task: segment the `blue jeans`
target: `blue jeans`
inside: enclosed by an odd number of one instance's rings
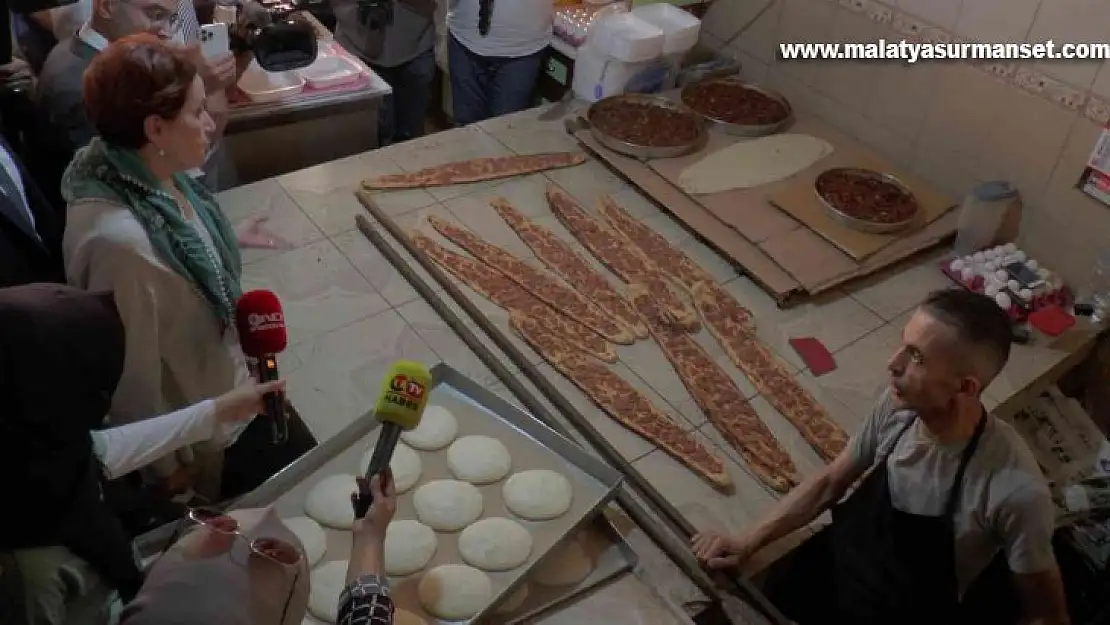
[[[379,111],[378,131],[379,135],[379,145],[384,146],[423,136],[426,118],[429,109],[436,68],[434,50],[428,50],[410,61],[394,67],[373,66],[373,70],[392,87],[393,93],[385,98]]]
[[[463,126],[528,108],[546,55],[546,49],[524,57],[484,57],[471,52],[454,37],[449,36],[449,65],[453,118],[456,126]]]

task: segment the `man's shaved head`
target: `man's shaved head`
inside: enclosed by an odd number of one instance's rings
[[[1003,368],[1009,356],[1012,337],[1011,319],[990,298],[964,289],[948,289],[931,293],[917,308],[903,330],[901,347],[889,360],[890,386],[899,402],[923,415],[944,415],[954,410],[957,405],[978,405],[981,394]]]
[[[968,290],[952,288],[933,292],[918,306],[920,310],[952,330],[955,344],[950,347],[962,356],[961,360],[969,374],[976,376],[984,387],[991,383],[1008,361],[1013,339],[1012,319],[995,302],[986,296]]]

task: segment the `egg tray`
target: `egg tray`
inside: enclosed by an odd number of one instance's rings
[[[428,403],[449,409],[459,421],[458,436],[485,435],[499,439],[512,455],[512,474],[527,469],[551,469],[563,474],[572,484],[573,500],[570,510],[559,518],[538,523],[519,519],[506,508],[500,492],[506,479],[480,487],[485,507],[481,518],[504,517],[517,521],[532,533],[533,549],[529,559],[518,568],[503,572],[487,572],[493,588],[488,606],[470,619],[444,622],[423,611],[416,594],[422,574],[438,565],[464,563],[457,549],[458,532],[437,532],[437,552],[421,572],[389,579],[396,606],[423,617],[428,624],[505,623],[547,610],[631,568],[636,556],[598,511],[614,497],[624,478],[621,473],[545,425],[530,414],[444,364],[431,368],[433,381]],[[307,492],[322,479],[335,474],[362,474],[361,457],[376,444],[379,424],[372,413],[367,413],[238,501],[233,508],[249,508],[273,505],[281,518],[305,516],[304,503]],[[582,542],[594,565],[592,574],[574,586],[550,589],[529,582],[529,599],[510,614],[496,614],[496,606],[509,597],[526,581],[529,571],[567,539]],[[415,489],[432,480],[453,479],[446,464],[446,449],[433,452],[417,451],[422,461],[422,474],[416,486],[399,496],[395,520],[417,519],[412,500]],[[320,564],[350,558],[351,532],[326,528],[327,552]],[[601,525],[588,523],[596,518]]]
[[[1031,302],[1026,303],[1015,293],[1008,288],[1002,289],[1011,297],[1011,305],[1007,311],[1010,317],[1016,322],[1024,322],[1032,312],[1051,306],[1058,306],[1066,309],[1070,304],[1072,299],[1070,290],[1064,286],[1056,290],[1036,297]],[[939,262],[939,270],[953,282],[959,286],[977,293],[984,294],[984,279],[980,276],[975,276],[969,283],[950,268],[950,259]]]

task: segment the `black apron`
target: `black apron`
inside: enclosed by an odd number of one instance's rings
[[[986,427],[985,411],[963,453],[941,516],[915,515],[894,508],[889,489],[888,457],[916,417],[901,428],[890,447],[849,497],[832,508],[832,524],[801,546],[784,576],[769,576],[767,594],[789,618],[803,625],[834,622],[856,625],[920,624],[939,625],[960,621],[959,587],[956,574],[954,514],[957,510],[965,470]]]

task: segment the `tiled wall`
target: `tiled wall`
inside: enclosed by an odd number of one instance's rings
[[[1110,116],[1110,62],[1025,62],[1011,63],[921,62],[911,65],[890,61],[783,61],[777,58],[779,42],[860,42],[886,40],[1009,42],[1017,41],[1110,42],[1110,0],[889,0],[889,4],[870,0],[715,0],[703,23],[703,42],[717,49],[770,2],[774,3],[725,50],[743,63],[745,77],[783,92],[796,107],[817,114],[960,199],[977,179],[1007,178],[1019,186],[1025,201],[1021,243],[1028,251],[1078,285],[1085,279],[1097,250],[1110,250],[1110,210],[1074,188],[1100,129]]]

